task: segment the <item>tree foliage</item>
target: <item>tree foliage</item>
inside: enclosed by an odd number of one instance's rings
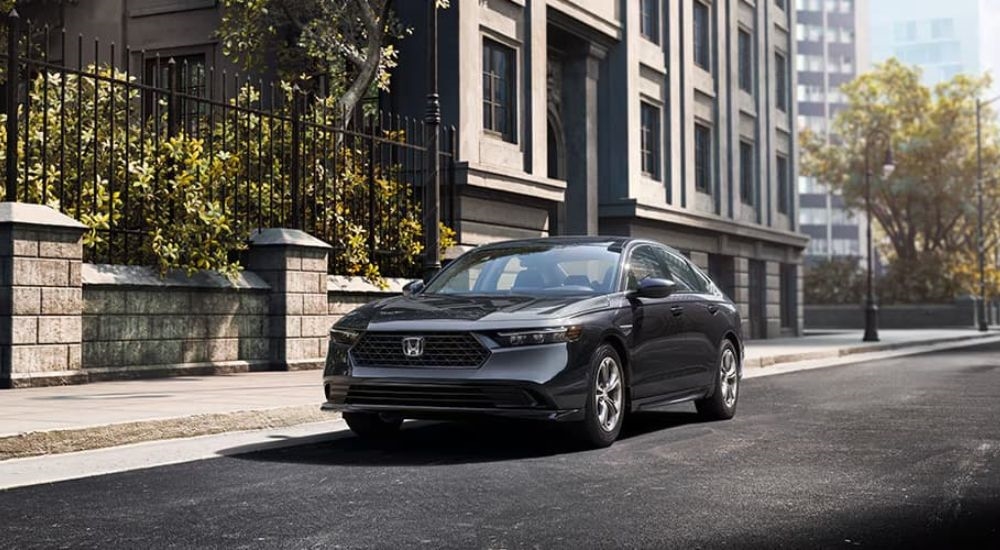
[[[83,241],[91,257],[107,258],[110,251],[126,251],[127,257],[111,257],[116,262],[158,266],[162,272],[179,267],[190,273],[205,268],[231,275],[239,270],[233,254],[245,248],[250,232],[275,220],[291,220],[292,209],[298,207],[316,236],[333,245],[348,275],[362,275],[375,284],[385,284],[370,248],[396,251],[404,264],[416,262],[423,251],[421,215],[411,187],[401,175],[399,165],[374,163],[362,152],[334,143],[339,133],[330,130],[334,119],[329,99],[307,104],[302,118],[312,121],[301,130],[301,151],[329,151],[338,158],[307,157],[302,161],[313,163],[301,173],[299,206],[292,205],[289,149],[283,145],[291,134],[290,97],[271,116],[248,110],[201,121],[196,136],[212,136],[212,148],[204,139],[181,133],[168,137],[165,104],[160,118],[125,113],[142,105],[136,88],[124,86],[126,75],[110,68],[90,66],[84,72],[98,77],[39,73],[30,83],[28,127],[21,123],[17,158],[28,159],[27,174],[19,161],[19,188],[26,191],[29,202],[46,204],[77,219],[90,228]],[[258,89],[246,85],[231,104],[255,105],[261,96]],[[5,115],[0,114],[0,165],[5,161]],[[454,245],[452,230],[442,227],[441,249]],[[405,134],[390,131],[382,137],[386,142],[405,141]],[[291,94],[291,87],[285,85],[281,92]],[[62,101],[63,78],[67,95]],[[60,154],[64,138],[66,155]]]
[[[871,207],[882,254],[890,261],[887,277],[897,300],[928,301],[950,301],[956,293],[973,291],[967,276],[969,258],[976,256],[976,155],[975,100],[989,88],[990,79],[959,75],[930,89],[920,83],[920,70],[891,59],[840,88],[847,99],[847,107],[836,115],[830,132],[838,138],[827,141],[808,131],[802,131],[802,171],[841,193],[849,207],[859,212],[865,209],[865,156],[868,151],[872,202]],[[997,145],[998,132],[993,110],[983,109],[983,171],[991,180],[986,183],[986,220],[995,220],[1000,214],[1000,186],[994,178],[1000,165],[1000,150]],[[889,136],[895,156],[896,170],[887,180],[880,175],[886,143],[877,137],[881,131]],[[988,229],[987,248],[997,247],[999,234],[994,223]]]
[[[396,66],[397,52],[392,42],[411,33],[394,16],[390,8],[391,0],[222,0],[224,11],[219,34],[224,54],[234,59],[248,70],[258,70],[271,60],[282,79],[305,88],[316,89],[319,83],[325,83],[325,94],[336,98],[338,112],[350,114],[363,97],[388,88],[391,69]],[[439,7],[447,7],[448,0],[436,0]]]

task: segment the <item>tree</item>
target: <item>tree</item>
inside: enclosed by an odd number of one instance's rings
[[[271,55],[275,57],[280,78],[304,88],[317,89],[336,99],[337,112],[350,115],[363,97],[388,88],[391,69],[395,67],[397,54],[392,42],[410,33],[392,14],[391,0],[223,0],[224,13],[219,33],[225,55],[232,57],[248,70],[259,69]],[[449,0],[435,0],[439,7],[447,7]]]
[[[961,277],[967,259],[976,257],[976,159],[975,100],[989,87],[990,79],[959,75],[930,89],[920,83],[920,70],[891,59],[840,88],[847,99],[847,107],[835,117],[830,132],[839,137],[828,142],[808,131],[802,131],[802,171],[840,192],[849,208],[865,211],[865,153],[870,149],[873,176],[871,182],[873,218],[886,241],[881,253],[891,262],[886,278],[895,284],[888,285],[894,300],[949,301],[958,292],[972,292],[968,279]],[[995,173],[1000,165],[1000,151],[997,147],[998,130],[992,110],[983,110],[983,152],[984,174]],[[895,155],[896,171],[885,181],[879,175],[885,143],[866,141],[878,131],[889,134]],[[987,186],[986,220],[1000,216],[1000,194],[995,183]],[[999,236],[994,225],[989,227],[988,246],[996,246]]]

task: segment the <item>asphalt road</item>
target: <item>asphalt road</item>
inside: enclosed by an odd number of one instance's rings
[[[652,413],[630,419],[624,438],[607,450],[578,452],[551,430],[511,425],[469,425],[418,423],[406,426],[398,442],[389,447],[370,446],[346,434],[334,441],[0,492],[0,547],[36,547],[469,548],[523,548],[962,547],[1000,548],[1000,343],[882,361],[746,380],[735,420],[700,424],[691,412]]]

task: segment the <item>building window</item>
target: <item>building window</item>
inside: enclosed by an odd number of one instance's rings
[[[753,205],[754,201],[756,173],[754,158],[754,148],[752,144],[747,142],[741,141],[739,150],[740,154],[740,198],[743,203]]]
[[[711,188],[712,166],[711,130],[706,126],[695,123],[695,130],[694,140],[695,150],[695,186],[698,191],[709,193]]]
[[[693,33],[694,41],[694,60],[697,65],[706,70],[710,70],[710,64],[711,58],[710,51],[711,43],[709,6],[697,0],[693,0],[694,11],[693,9],[694,29]]]
[[[778,212],[785,214],[789,213],[789,202],[790,198],[789,183],[788,158],[779,154],[776,158],[776,170],[778,198],[777,205]]]
[[[660,109],[645,102],[641,102],[641,164],[643,174],[654,179],[659,179],[660,175]]]
[[[785,56],[779,53],[775,53],[775,82],[776,108],[784,112],[788,110],[788,85],[787,62]]]
[[[204,53],[176,56],[162,55],[146,59],[145,66],[145,84],[161,90],[168,90],[172,88],[171,77],[176,78],[177,91],[181,94],[202,98],[207,97],[206,58]],[[180,103],[180,122],[186,124],[193,124],[192,117],[201,114],[207,114],[209,104],[192,99],[182,99]],[[150,93],[147,98],[145,107],[148,113],[153,113],[153,102],[157,99],[167,97],[161,93]],[[172,76],[169,63],[172,58],[174,62],[175,72]]]
[[[752,94],[754,82],[753,67],[753,54],[751,34],[741,28],[738,32],[738,49],[739,71],[738,77],[740,89]]]
[[[513,49],[489,39],[484,39],[483,46],[483,126],[486,131],[498,134],[506,141],[515,142],[515,54]]]
[[[640,0],[641,33],[643,37],[655,43],[659,44],[659,0]]]

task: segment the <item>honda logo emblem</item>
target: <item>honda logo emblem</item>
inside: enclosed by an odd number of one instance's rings
[[[423,337],[407,337],[402,339],[402,350],[405,357],[416,358],[423,356],[425,341]]]

